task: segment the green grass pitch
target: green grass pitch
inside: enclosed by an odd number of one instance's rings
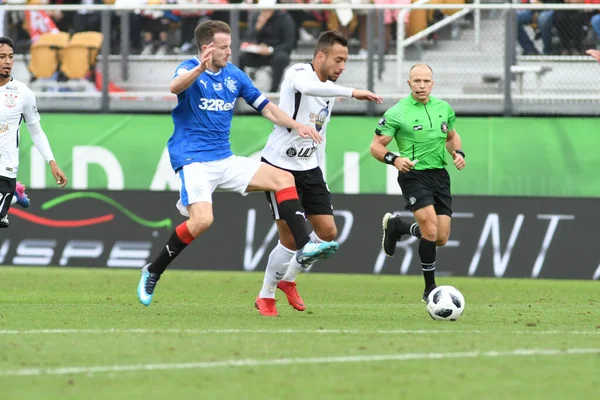
[[[430,319],[421,300],[422,278],[401,276],[301,274],[298,287],[308,307],[305,312],[297,312],[288,305],[282,292],[278,292],[279,318],[261,318],[252,305],[262,283],[262,273],[192,272],[169,270],[159,282],[152,306],[145,308],[136,298],[139,270],[0,267],[0,399],[56,399],[286,399],[600,399],[600,303],[598,282],[439,277],[437,283],[455,285],[466,297],[466,310],[458,322],[440,322]]]

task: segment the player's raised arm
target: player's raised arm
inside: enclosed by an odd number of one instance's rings
[[[199,65],[188,70],[184,67],[180,67],[176,72],[174,79],[170,83],[169,88],[171,93],[178,95],[190,87],[207,68],[212,58],[212,54],[214,50],[214,44],[212,43],[202,46],[202,52]]]
[[[296,91],[309,96],[322,97],[344,97],[351,98],[354,91],[354,89],[331,83],[323,82],[319,80],[314,80],[310,79],[311,71],[303,71],[296,74],[291,84],[292,88]]]
[[[64,173],[57,164],[50,146],[48,139],[41,126],[39,113],[38,113],[36,104],[35,95],[30,91],[27,92],[23,112],[24,119],[33,142],[35,146],[46,162],[48,162],[51,168],[51,172],[57,183],[61,188],[66,186],[68,179]]]
[[[313,80],[303,79],[301,75],[298,75],[292,84],[294,90],[310,96],[327,97],[338,97],[355,98],[359,100],[375,101],[378,105],[383,102],[383,98],[370,91],[350,88],[335,84]]]
[[[262,115],[271,121],[276,125],[283,126],[296,131],[301,137],[310,138],[318,144],[322,143],[322,138],[315,128],[301,124],[297,122],[272,102],[269,102],[261,111]]]

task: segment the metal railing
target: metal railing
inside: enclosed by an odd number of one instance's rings
[[[397,29],[397,38],[396,42],[397,50],[396,62],[397,62],[396,68],[398,76],[402,76],[404,72],[404,50],[405,48],[451,24],[472,12],[472,10],[465,8],[456,13],[441,20],[431,25],[425,29],[407,38],[406,35],[404,23],[399,23]],[[475,20],[474,27],[475,45],[479,49],[480,41],[480,10],[475,8]],[[398,21],[403,21],[406,16],[411,10],[407,8],[400,10]],[[426,4],[431,0],[418,0],[413,4],[416,6]],[[481,0],[475,0],[473,5],[479,5]]]
[[[591,65],[595,61],[586,57],[539,57],[517,56],[516,21],[516,10],[528,9],[535,10],[600,10],[600,4],[482,4],[477,0],[472,4],[428,4],[426,0],[421,0],[409,5],[391,4],[280,4],[269,6],[246,4],[213,5],[193,4],[174,4],[146,6],[142,8],[150,10],[230,10],[230,24],[232,28],[232,48],[238,48],[240,37],[239,27],[240,12],[261,9],[311,10],[332,11],[339,8],[347,8],[357,11],[366,11],[368,52],[366,59],[351,57],[352,62],[364,62],[366,67],[363,84],[367,89],[376,91],[392,99],[403,97],[406,93],[399,93],[397,82],[402,81],[407,68],[406,49],[433,33],[473,12],[473,48],[476,52],[483,47],[481,15],[482,11],[499,11],[504,13],[502,43],[485,43],[485,45],[502,45],[503,65],[498,66],[501,89],[497,94],[478,94],[462,92],[459,87],[451,87],[440,96],[459,104],[456,108],[458,112],[506,114],[533,113],[545,113],[563,113],[567,111],[565,104],[577,103],[576,111],[585,114],[597,114],[600,110],[600,85],[596,94],[558,91],[535,92],[520,94],[515,92],[514,75],[510,68],[519,63],[551,63],[562,62],[577,63],[576,66]],[[84,10],[101,12],[102,18],[101,28],[105,38],[111,37],[111,17],[114,12],[120,12],[121,33],[120,42],[120,80],[127,82],[131,77],[131,62],[129,36],[130,14],[140,6],[90,5],[39,5],[35,6],[15,5],[3,5],[2,11],[50,10],[73,11]],[[406,13],[415,10],[460,10],[410,37],[405,37],[404,24],[398,23],[396,46],[397,55],[383,55],[383,23],[380,11],[388,9],[400,10],[399,22]],[[107,112],[116,110],[111,106],[111,100],[137,96],[171,98],[166,91],[145,91],[135,90],[124,93],[109,93],[110,69],[111,57],[109,40],[105,40],[99,58],[99,68],[103,78],[101,94],[71,93],[46,93],[37,95],[57,100],[62,97],[100,99],[98,110]],[[355,109],[370,115],[380,112],[382,108],[370,103],[355,102]],[[434,60],[437,49],[428,50]],[[529,91],[531,81],[526,79],[525,89]]]

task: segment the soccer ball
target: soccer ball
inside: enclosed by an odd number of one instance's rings
[[[427,309],[431,317],[436,320],[457,321],[463,312],[465,307],[465,301],[463,296],[459,290],[452,286],[439,286],[430,293],[427,300]]]

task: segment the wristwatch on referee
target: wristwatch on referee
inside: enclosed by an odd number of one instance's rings
[[[462,159],[466,158],[466,156],[463,150],[459,149],[454,151],[456,152],[456,153],[461,155],[464,158]]]

